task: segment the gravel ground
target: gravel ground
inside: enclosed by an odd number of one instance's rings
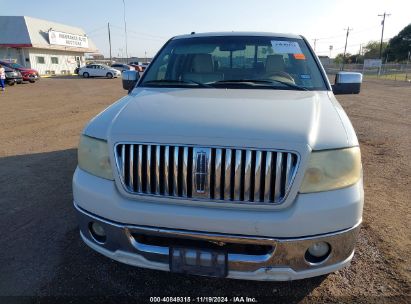
[[[119,80],[95,79],[60,78],[43,79],[35,84],[25,84],[7,88],[5,93],[0,94],[0,286],[0,303],[66,303],[149,302],[149,296],[243,296],[254,297],[260,302],[310,303],[314,302],[345,303],[411,303],[410,183],[411,167],[411,84],[375,80],[365,81],[361,95],[338,97],[351,119],[359,137],[362,150],[366,199],[363,224],[357,246],[357,250],[351,266],[330,275],[306,280],[278,283],[213,279],[167,273],[135,268],[112,261],[92,251],[80,240],[74,211],[72,205],[71,180],[76,164],[76,148],[80,132],[88,120],[125,93]]]

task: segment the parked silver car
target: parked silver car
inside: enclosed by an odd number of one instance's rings
[[[132,70],[134,70],[136,69],[132,66],[125,64],[117,63],[115,63],[111,65],[111,68],[113,68],[121,72]]]
[[[95,77],[102,77],[113,78],[121,76],[121,72],[115,69],[103,64],[90,64],[80,68],[78,72],[78,75],[84,77],[84,78]]]

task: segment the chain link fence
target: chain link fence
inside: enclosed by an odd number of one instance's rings
[[[399,81],[406,81],[411,82],[411,63],[398,64],[394,64],[386,63],[388,64],[383,64],[381,68],[372,68],[364,67],[364,64],[345,64],[344,67],[340,64],[332,63],[323,65],[328,75],[335,75],[338,71],[345,70],[343,71],[359,72],[363,74],[365,79],[385,79]]]

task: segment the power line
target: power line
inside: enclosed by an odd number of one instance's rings
[[[330,37],[315,38],[318,40],[329,40],[334,38],[338,38],[343,36],[346,34],[341,34],[343,35],[328,36]]]
[[[358,43],[347,45],[347,48],[359,47],[361,45],[367,44],[363,42],[364,43]],[[337,51],[344,50],[344,46],[341,46],[343,47],[333,48],[333,51]],[[330,51],[328,50],[323,50],[319,51],[316,51],[316,53],[327,53]],[[387,38],[383,40],[385,41],[384,42],[388,41],[391,38]],[[364,45],[362,49],[363,51],[364,53]]]
[[[128,30],[128,37],[135,38],[141,40],[147,40],[156,41],[160,42],[160,41],[164,42],[166,38],[162,38],[146,37],[142,36],[139,34],[137,34],[132,31]],[[113,32],[115,32],[115,36],[119,36],[124,37],[124,35],[125,35],[123,30],[117,27],[116,27],[112,24],[110,24],[110,27]]]
[[[151,37],[153,38],[164,39],[168,39],[169,37],[162,36],[149,34],[128,29],[128,33],[134,33],[138,35]],[[110,25],[113,27],[121,30],[125,29],[123,27],[113,24]]]
[[[344,36],[347,34],[340,34],[338,35],[333,36],[318,38],[316,38],[317,41],[321,41],[323,40],[327,41],[332,40],[335,38],[339,38]],[[378,26],[374,26],[366,28],[365,28],[358,30],[355,31],[357,32],[350,34],[353,35],[357,35],[357,34],[365,32],[376,28]]]
[[[360,33],[361,33],[374,29],[376,29],[377,26],[373,26],[371,27],[359,30],[355,30],[357,31],[351,35],[356,35]]]
[[[86,32],[87,34],[88,35],[89,35],[95,32],[100,31],[106,28],[104,27],[106,26],[104,26],[97,28]]]
[[[87,34],[88,37],[92,37],[93,38],[98,37],[103,35],[105,36],[108,34],[105,32],[98,32],[100,33]],[[106,30],[106,25],[105,28]]]

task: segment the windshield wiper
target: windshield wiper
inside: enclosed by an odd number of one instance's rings
[[[239,80],[223,80],[210,83],[207,84],[212,85],[228,83],[245,83],[243,84],[251,83],[264,84],[268,84],[271,86],[276,87],[274,83],[279,83],[285,86],[298,90],[304,91],[308,91],[308,89],[292,83],[284,81],[276,80],[253,79],[241,79]]]
[[[171,80],[165,79],[163,80],[151,80],[143,82],[142,85],[149,84],[159,84],[163,83],[170,84],[195,84],[201,87],[205,87],[210,88],[211,86],[207,84],[198,82],[191,80]]]

